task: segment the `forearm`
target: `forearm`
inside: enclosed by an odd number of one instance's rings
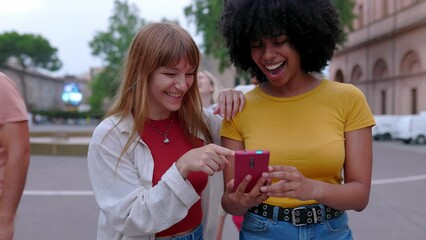
[[[26,179],[29,162],[30,155],[29,151],[29,147],[25,146],[19,150],[21,151],[9,151],[8,155],[8,159],[5,166],[5,173],[3,181],[3,191],[0,200],[0,221],[13,221],[25,186]]]
[[[323,204],[339,210],[351,210],[362,211],[367,206],[369,199],[370,187],[370,183],[351,182],[343,184],[332,184],[319,181],[314,181],[313,194],[313,198],[317,201]]]

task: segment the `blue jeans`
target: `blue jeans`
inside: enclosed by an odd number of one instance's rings
[[[249,212],[244,216],[244,220],[239,235],[239,240],[269,240],[273,239],[288,240],[352,240],[352,233],[348,225],[348,218],[346,212],[339,217],[328,220],[323,220],[318,223],[301,226],[295,226],[288,222],[269,219]]]
[[[194,231],[184,235],[180,236],[173,237],[169,238],[166,237],[162,238],[164,237],[154,238],[157,240],[157,239],[160,240],[203,240],[203,230],[202,225],[199,225]]]

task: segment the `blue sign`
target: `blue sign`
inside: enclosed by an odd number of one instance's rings
[[[79,88],[78,84],[74,83],[65,83],[63,92],[62,93],[62,97],[61,95],[62,100],[66,105],[77,106],[81,103],[83,96],[83,95]]]

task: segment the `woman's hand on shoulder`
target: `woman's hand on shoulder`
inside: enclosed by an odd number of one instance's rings
[[[234,156],[235,151],[213,144],[208,144],[208,145],[190,150],[180,157],[176,163],[176,167],[183,177],[186,178],[190,172],[203,172],[211,176],[218,171],[222,171],[226,166],[230,164],[226,157]]]
[[[217,106],[215,110],[214,109],[214,114],[219,114],[220,116],[228,121],[244,108],[245,104],[245,100],[244,93],[241,91],[229,88],[223,90],[219,93]]]

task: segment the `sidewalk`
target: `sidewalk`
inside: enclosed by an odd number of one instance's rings
[[[30,128],[31,155],[54,155],[77,156],[86,156],[92,133],[96,125],[77,125],[55,124],[42,124],[38,125],[32,124]]]
[[[91,132],[95,129],[96,125],[92,124],[84,125],[79,125],[59,124],[32,124],[29,126],[30,132]]]

